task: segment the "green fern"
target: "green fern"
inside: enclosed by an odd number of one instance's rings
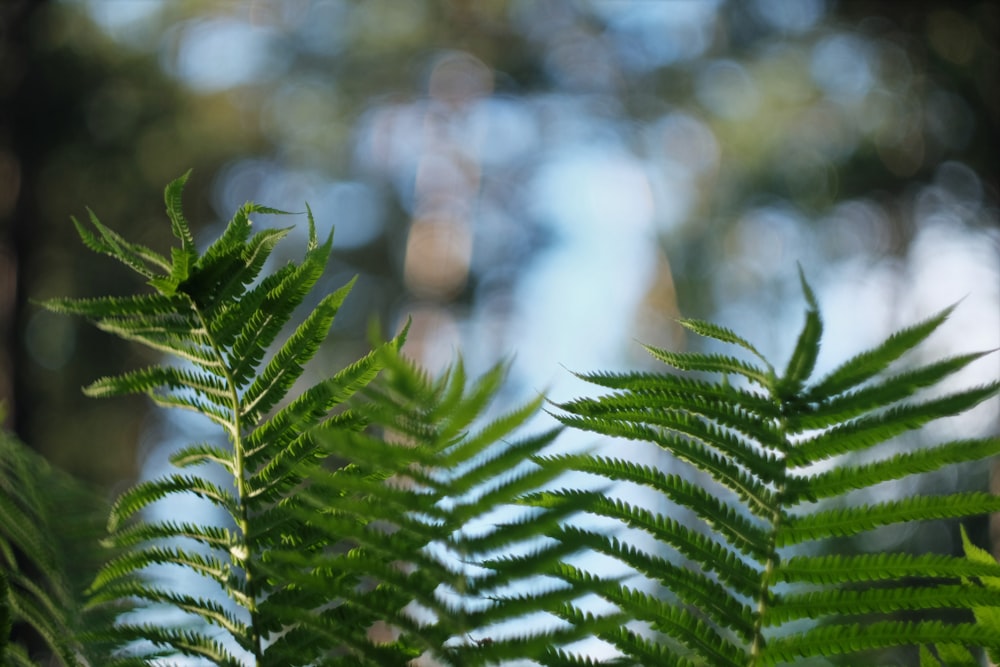
[[[563,586],[539,592],[533,579],[551,559],[551,551],[532,544],[545,526],[554,527],[565,515],[549,512],[520,516],[514,512],[518,499],[552,481],[560,471],[529,462],[555,439],[558,429],[523,438],[512,438],[513,432],[539,411],[541,398],[486,421],[483,417],[505,378],[505,367],[497,366],[469,386],[461,360],[435,380],[389,349],[381,354],[385,369],[377,381],[364,390],[366,400],[351,407],[351,418],[367,425],[367,430],[322,429],[315,434],[328,455],[351,463],[334,471],[311,470],[299,517],[331,543],[337,542],[343,548],[308,554],[283,554],[271,563],[271,574],[330,602],[320,614],[304,617],[303,628],[329,641],[343,633],[344,618],[360,621],[350,642],[359,656],[358,665],[402,665],[420,655],[432,656],[440,664],[471,666],[542,655],[552,647],[583,638],[586,631],[573,626],[505,630],[504,625],[574,599],[580,594]],[[488,567],[489,554],[526,552],[516,573]],[[366,642],[363,631],[379,621],[399,633],[394,641],[376,645]],[[302,636],[290,634],[278,641],[286,661],[301,654]]]
[[[786,369],[780,375],[749,342],[727,329],[702,321],[682,321],[690,331],[742,348],[745,358],[723,354],[677,353],[648,346],[651,355],[684,373],[593,373],[579,376],[613,393],[561,403],[559,419],[568,426],[618,438],[653,443],[689,470],[676,473],[617,457],[563,455],[537,459],[541,464],[572,468],[614,483],[628,483],[653,490],[655,500],[638,503],[607,494],[568,489],[532,495],[531,505],[555,509],[573,508],[613,520],[657,546],[633,546],[628,540],[568,522],[552,535],[562,543],[613,557],[644,577],[647,585],[599,581],[585,571],[563,566],[557,573],[571,586],[588,586],[630,618],[647,624],[640,634],[623,628],[595,633],[639,665],[751,667],[789,663],[816,656],[860,655],[896,646],[981,647],[998,650],[1000,635],[993,624],[940,615],[947,610],[995,615],[1000,607],[994,590],[970,584],[970,579],[1000,576],[998,563],[944,555],[896,553],[851,555],[816,551],[834,540],[901,522],[958,518],[1000,511],[1000,497],[972,491],[860,503],[847,497],[850,492],[1000,453],[1000,438],[958,439],[928,448],[891,453],[863,463],[856,456],[937,419],[963,412],[998,393],[1000,382],[928,398],[914,398],[987,353],[964,354],[885,377],[883,371],[942,324],[952,309],[897,333],[875,348],[849,360],[824,377],[812,379],[823,327],[815,297],[803,278],[802,283],[808,305],[805,323]],[[674,510],[652,511],[666,501],[699,519],[681,521]]]
[[[99,379],[84,390],[90,396],[146,394],[158,405],[194,411],[215,423],[229,440],[226,447],[208,443],[189,445],[172,456],[172,464],[185,471],[136,485],[115,501],[109,521],[109,544],[123,551],[102,569],[92,587],[92,605],[116,605],[130,599],[186,612],[190,621],[174,626],[121,620],[101,638],[118,647],[136,639],[152,643],[152,648],[135,647],[121,658],[124,663],[179,654],[200,657],[220,665],[241,665],[245,657],[255,664],[293,664],[269,659],[272,636],[296,625],[283,611],[277,583],[267,578],[266,561],[297,549],[313,537],[308,525],[287,508],[296,505],[295,489],[303,483],[300,463],[325,456],[311,429],[343,419],[333,412],[375,377],[381,365],[375,351],[286,401],[288,392],[324,339],[351,284],[323,298],[281,346],[273,342],[324,271],[333,236],[320,243],[310,214],[308,248],[301,263],[289,263],[268,275],[259,277],[272,250],[289,229],[265,229],[252,235],[250,214],[280,212],[253,204],[243,205],[214,244],[199,254],[179,202],[186,176],[168,185],[165,197],[173,234],[180,242],[168,259],[152,250],[129,242],[90,215],[91,229],[74,220],[84,244],[117,259],[144,276],[156,292],[137,296],[50,300],[43,305],[55,311],[86,316],[104,330],[172,355],[177,361]],[[138,515],[152,503],[181,494],[193,494],[211,503],[228,518],[218,525],[181,520],[146,523]],[[156,585],[143,574],[151,566],[173,564],[194,572],[224,591],[229,601],[220,602],[198,595],[190,596]],[[210,480],[219,469],[233,481],[228,489]]]
[[[52,300],[43,304],[52,310],[89,317],[102,329],[171,355],[176,361],[103,378],[84,389],[90,396],[145,394],[160,406],[190,410],[213,421],[229,444],[189,444],[170,458],[179,471],[135,486],[117,499],[110,514],[108,543],[120,551],[98,574],[91,588],[91,605],[115,609],[131,602],[183,612],[186,622],[171,624],[123,614],[111,628],[88,638],[116,654],[107,664],[143,664],[184,654],[222,665],[402,665],[424,654],[448,664],[467,665],[539,653],[583,636],[584,631],[567,624],[550,631],[490,634],[498,624],[575,597],[565,587],[542,594],[510,594],[505,588],[531,579],[552,557],[548,549],[537,549],[514,574],[484,567],[490,551],[529,547],[540,526],[556,524],[560,515],[553,511],[501,523],[479,534],[468,533],[466,525],[511,510],[522,495],[553,479],[559,472],[526,462],[550,444],[557,431],[514,440],[511,434],[538,411],[541,398],[485,424],[483,420],[505,377],[499,366],[469,387],[462,364],[433,381],[397,354],[404,334],[293,397],[288,394],[325,338],[351,283],[321,299],[283,344],[274,341],[323,272],[333,238],[320,242],[310,213],[308,245],[304,259],[262,276],[269,253],[288,230],[266,229],[251,235],[250,214],[279,212],[249,203],[239,210],[218,240],[199,254],[181,209],[182,177],[166,188],[167,212],[178,244],[168,258],[124,239],[90,215],[90,227],[74,221],[86,246],[118,259],[145,277],[155,293],[134,296]],[[212,504],[226,519],[217,524],[180,519],[150,522],[140,516],[154,502],[190,493]],[[156,584],[147,570],[155,565],[177,565],[226,593],[225,601]],[[220,470],[232,485],[214,482]]]
[[[86,663],[86,647],[76,639],[84,621],[80,614],[82,586],[76,582],[80,576],[92,576],[98,560],[87,553],[98,534],[100,513],[105,509],[95,495],[67,475],[55,469],[43,458],[6,433],[0,432],[0,664],[13,666],[56,665],[74,666]],[[10,641],[15,630],[20,641]],[[66,556],[71,550],[74,558],[72,563]]]
[[[471,383],[460,361],[433,380],[399,354],[405,333],[295,395],[290,393],[324,339],[352,283],[322,298],[282,345],[275,342],[324,271],[333,236],[320,243],[310,213],[308,246],[303,260],[264,274],[268,256],[288,230],[251,231],[250,214],[281,212],[247,203],[206,251],[199,253],[180,208],[184,176],[166,189],[167,213],[178,244],[167,257],[126,240],[90,215],[90,227],[73,220],[86,246],[116,258],[145,277],[153,292],[139,296],[51,300],[44,305],[56,311],[86,316],[104,330],[168,354],[174,361],[98,380],[84,390],[94,397],[144,393],[158,405],[192,411],[212,421],[229,442],[189,444],[170,458],[179,471],[135,486],[114,503],[108,524],[114,554],[91,584],[91,607],[119,617],[84,643],[103,665],[159,664],[185,654],[219,665],[405,665],[417,659],[461,667],[529,660],[547,667],[600,664],[573,651],[575,642],[593,634],[622,653],[612,664],[759,667],[819,656],[857,656],[893,646],[919,646],[922,665],[971,664],[976,646],[998,653],[996,586],[1000,565],[966,545],[968,555],[820,553],[818,546],[898,522],[965,517],[1000,510],[1000,498],[974,491],[853,505],[849,493],[1000,453],[997,438],[962,439],[860,462],[856,456],[942,417],[958,414],[999,393],[1000,382],[927,399],[918,397],[985,354],[965,354],[884,377],[888,366],[931,334],[951,310],[898,333],[818,380],[811,380],[823,327],[814,295],[802,279],[809,310],[791,360],[780,375],[749,342],[726,328],[700,321],[683,321],[691,331],[743,349],[743,356],[648,350],[681,373],[582,374],[613,394],[561,404],[563,424],[616,437],[655,443],[707,481],[621,458],[546,454],[559,429],[525,437],[517,434],[539,410],[542,398],[491,418],[505,371],[500,365]],[[216,508],[223,521],[143,520],[144,510],[163,499],[194,494]],[[223,599],[171,589],[152,580],[149,569],[158,565],[176,565],[222,590]],[[611,493],[620,482],[648,488],[701,521],[688,521]],[[598,577],[583,566],[587,552],[615,558],[646,580]],[[16,570],[0,575],[0,629],[19,616]],[[132,614],[134,604],[182,612],[182,623],[146,620]],[[604,487],[558,489],[561,474],[570,470],[597,477]],[[582,512],[614,521],[633,532],[611,535],[579,521]],[[617,613],[595,613],[582,605],[592,595],[612,604]],[[72,629],[57,616],[49,633],[54,648]],[[77,647],[63,652],[70,665]]]

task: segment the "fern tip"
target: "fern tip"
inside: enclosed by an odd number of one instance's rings
[[[801,287],[807,302],[811,310],[818,310],[819,308],[815,294],[805,275],[801,262],[797,262],[798,273]]]

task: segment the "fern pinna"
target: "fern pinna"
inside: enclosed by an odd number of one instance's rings
[[[190,410],[211,419],[228,437],[228,448],[208,443],[188,445],[170,457],[177,468],[194,470],[139,484],[119,497],[111,512],[109,543],[120,552],[97,574],[90,602],[99,609],[117,605],[128,612],[136,601],[184,612],[184,623],[142,622],[124,614],[110,630],[90,635],[90,645],[109,647],[116,657],[100,664],[150,664],[184,654],[219,665],[404,665],[423,654],[441,664],[470,665],[539,653],[582,636],[580,628],[488,635],[497,624],[573,597],[565,589],[531,596],[504,595],[503,585],[528,578],[548,560],[544,551],[509,578],[477,565],[493,549],[521,549],[546,523],[538,513],[470,534],[465,525],[513,503],[559,473],[529,462],[555,437],[556,431],[518,440],[511,434],[539,409],[540,399],[486,424],[481,423],[501,384],[504,367],[497,367],[469,388],[461,363],[434,381],[398,355],[402,335],[291,398],[287,394],[325,338],[350,284],[321,299],[283,344],[275,347],[276,338],[321,275],[331,250],[332,236],[320,243],[310,213],[308,246],[304,259],[261,276],[268,256],[288,229],[265,229],[251,235],[250,214],[281,212],[249,203],[239,210],[218,240],[199,254],[181,209],[182,177],[166,188],[167,213],[179,245],[168,258],[128,241],[91,216],[93,230],[74,220],[82,239],[91,249],[113,256],[144,276],[156,292],[137,296],[48,300],[51,310],[87,316],[101,328],[173,356],[177,361],[100,379],[84,390],[93,397],[144,393],[160,406]],[[151,503],[191,493],[215,505],[227,519],[215,525],[178,519],[145,522],[140,515]],[[163,564],[179,566],[222,589],[225,602],[155,584],[146,569]],[[231,489],[214,482],[211,473],[221,470],[232,482]],[[386,378],[372,384],[384,367]]]
[[[555,535],[561,541],[615,558],[646,578],[647,585],[625,586],[564,563],[557,571],[567,582],[589,587],[632,619],[647,623],[647,632],[623,627],[598,634],[637,665],[747,667],[792,663],[818,656],[850,655],[849,664],[888,646],[922,646],[926,662],[946,651],[970,656],[966,646],[1000,650],[997,626],[973,622],[968,609],[1000,609],[995,591],[977,585],[977,578],[1000,575],[998,564],[938,554],[888,553],[854,555],[828,551],[834,540],[895,523],[961,517],[1000,511],[1000,497],[972,491],[860,503],[848,495],[882,483],[1000,454],[1000,438],[959,439],[928,448],[885,454],[877,446],[937,419],[960,413],[997,394],[1000,382],[928,398],[916,397],[987,353],[964,354],[886,376],[882,371],[937,329],[951,309],[895,334],[873,349],[853,357],[824,377],[812,379],[823,327],[815,297],[803,278],[808,307],[805,323],[787,367],[780,375],[749,342],[728,329],[703,321],[682,321],[693,332],[743,349],[744,355],[677,353],[648,346],[649,353],[681,373],[591,373],[579,377],[614,392],[559,404],[563,424],[619,438],[654,443],[695,475],[638,464],[628,457],[576,456],[543,457],[541,461],[593,474],[611,484],[632,483],[654,491],[654,500],[638,504],[610,494],[573,489],[537,494],[530,502],[545,507],[573,506],[645,535],[638,544],[569,522]],[[676,520],[677,510],[653,511],[666,502],[699,518],[694,522]],[[962,620],[940,614],[947,609],[966,613]]]

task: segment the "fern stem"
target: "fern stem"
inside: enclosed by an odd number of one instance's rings
[[[777,537],[782,525],[781,499],[784,498],[787,474],[787,457],[784,453],[781,457],[782,465],[779,479],[775,480],[775,493],[770,496],[777,500],[776,506],[772,507],[770,519],[771,527],[768,537],[767,558],[763,572],[756,602],[756,616],[753,627],[753,640],[750,650],[750,661],[748,667],[756,667],[762,658],[766,643],[763,633],[770,604],[770,591],[773,581],[773,577],[778,558],[777,551]],[[788,430],[788,422],[785,416],[778,421],[778,428],[784,442],[781,452],[789,452],[790,444],[787,436]],[[780,410],[784,413],[784,405]],[[779,405],[783,402],[778,398]]]
[[[215,339],[209,332],[209,328],[199,307],[193,303],[193,308],[206,333],[206,337],[225,377],[228,396],[232,406],[232,422],[228,426],[230,440],[233,447],[234,459],[233,472],[236,489],[236,504],[238,515],[234,517],[238,530],[237,543],[230,547],[230,557],[243,572],[245,592],[244,603],[250,617],[249,629],[250,633],[250,644],[256,665],[263,664],[263,649],[258,615],[256,582],[249,564],[251,560],[249,549],[249,519],[247,499],[249,495],[246,478],[244,445],[242,435],[242,407],[236,381]]]
[[[763,573],[756,603],[756,616],[753,627],[753,640],[750,650],[750,663],[747,667],[755,667],[762,656],[765,645],[763,630],[769,607],[769,593],[776,562],[776,537],[781,521],[780,511],[776,511],[772,517],[772,530],[769,537],[768,551],[769,555]]]

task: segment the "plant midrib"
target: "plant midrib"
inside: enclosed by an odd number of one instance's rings
[[[781,478],[775,480],[774,504],[771,508],[770,525],[767,549],[768,557],[763,570],[756,605],[757,615],[753,627],[753,639],[750,649],[750,659],[747,667],[756,667],[761,664],[766,643],[763,633],[769,609],[770,590],[774,571],[778,561],[776,549],[777,537],[782,525],[782,515],[781,500],[784,496],[787,473],[787,456],[781,455]],[[772,395],[778,404],[780,417],[778,421],[778,429],[782,442],[782,452],[787,452],[790,446],[788,435],[788,420],[785,412],[791,407],[788,402],[781,399],[771,387]]]
[[[250,646],[256,664],[262,664],[262,638],[258,629],[257,584],[250,567],[251,557],[247,537],[249,533],[249,513],[247,504],[248,492],[245,473],[244,450],[242,434],[242,406],[236,382],[225,356],[218,343],[212,335],[201,309],[193,302],[192,307],[205,332],[212,350],[222,369],[228,390],[232,413],[232,422],[229,426],[229,435],[233,446],[234,456],[234,481],[236,488],[237,517],[235,517],[238,531],[237,544],[241,549],[241,554],[236,554],[230,547],[230,558],[234,559],[243,571],[246,592],[245,601],[250,618]]]

